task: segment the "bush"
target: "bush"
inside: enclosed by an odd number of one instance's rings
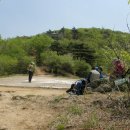
[[[49,72],[50,72],[58,74],[63,74],[67,72],[68,73],[73,73],[73,65],[74,67],[73,62],[74,64],[73,59],[71,56],[67,55],[57,55],[57,53],[53,51],[48,51],[41,54],[41,60],[43,65],[48,66]]]
[[[57,74],[62,74],[62,75],[67,73],[76,74],[78,76],[82,77],[86,77],[90,71],[91,66],[87,63],[85,61],[79,60],[74,60],[73,57],[72,57],[69,55],[57,55],[57,52],[52,51],[49,51],[42,53],[41,56],[42,65],[44,65],[48,67],[50,73],[51,72]]]
[[[17,59],[10,56],[4,55],[0,55],[0,75],[12,74],[16,72],[17,65],[18,61]]]
[[[22,58],[18,59],[18,62],[16,70],[17,73],[23,74],[27,73],[27,67],[31,61],[34,61],[33,58],[27,56],[23,56],[25,57],[20,57]]]
[[[65,73],[67,72],[68,73],[73,73],[74,71],[74,61],[72,57],[68,55],[62,55],[64,56],[60,56],[61,66],[60,65],[60,70]]]
[[[48,67],[49,72],[54,73],[58,73],[59,71],[60,66],[61,62],[60,64],[60,59],[56,52],[50,51],[48,51],[41,54],[41,59],[42,65],[44,65]]]
[[[86,77],[90,71],[91,70],[91,66],[89,64],[82,60],[76,60],[75,63],[75,74],[78,76],[82,77]]]

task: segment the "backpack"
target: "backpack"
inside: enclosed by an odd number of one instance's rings
[[[113,61],[113,74],[118,77],[122,77],[125,73],[125,64],[123,63],[124,62],[119,59],[117,59]]]

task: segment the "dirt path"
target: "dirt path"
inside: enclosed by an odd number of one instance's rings
[[[50,96],[55,96],[59,95],[66,94],[66,89],[57,89],[49,88],[51,89],[45,88],[35,88],[37,87],[33,88],[28,88],[22,87],[24,88],[20,87],[20,88],[16,86],[17,87],[11,87],[7,86],[9,87],[5,86],[7,87],[1,86],[0,89],[0,93],[4,93],[8,94],[6,93],[13,95],[18,95],[22,96],[29,95],[35,95]]]
[[[32,79],[32,81],[30,84],[28,81],[28,75],[14,75],[16,76],[12,76],[0,78],[0,86],[11,86],[16,87],[14,86],[21,87],[34,87],[49,88],[69,88],[71,84],[77,80],[78,79],[73,78],[61,77],[57,77],[50,75],[34,75]]]
[[[50,121],[54,120],[55,111],[51,109],[50,108],[48,105],[49,102],[57,96],[64,95],[66,94],[65,90],[61,89],[53,89],[33,88],[27,88],[7,87],[3,87],[5,86],[1,87],[0,88],[0,130],[45,130],[49,129],[47,127]]]
[[[12,77],[0,78],[0,130],[57,130],[58,127],[54,127],[61,121],[65,121],[71,122],[72,130],[77,130],[75,126],[84,121],[86,122],[86,119],[91,116],[91,114],[95,110],[95,106],[92,105],[93,102],[96,101],[95,103],[104,103],[106,106],[106,103],[110,104],[110,100],[108,99],[108,95],[97,93],[92,93],[88,94],[85,96],[74,96],[66,94],[66,90],[69,85],[77,79],[75,79],[49,76],[38,76],[34,77],[32,83],[28,83],[27,80],[27,76],[10,76]],[[107,118],[109,119],[109,113],[99,108],[98,104],[96,108],[97,115],[98,113],[100,118],[101,114],[103,118],[102,120],[106,119],[106,115],[108,116]],[[67,109],[69,105],[69,108],[73,108],[73,112],[80,112],[79,110],[83,110],[82,112],[87,112],[81,116],[75,115],[72,116],[72,111],[70,112],[71,109]],[[75,103],[75,106],[79,105],[79,108],[74,109],[73,106]],[[80,109],[81,105],[84,109]],[[66,125],[67,129],[70,125]],[[39,85],[44,85],[40,88]],[[119,94],[119,98],[121,96],[120,92]],[[113,95],[112,95],[112,97],[118,97]],[[50,87],[46,87],[47,84]],[[68,130],[71,130],[71,126],[70,129]],[[101,108],[103,108],[102,105]],[[80,120],[83,119],[83,121]],[[69,116],[68,114],[69,111]]]
[[[56,114],[54,110],[55,109],[50,108],[49,103],[49,102],[53,100],[58,96],[63,95],[67,95],[66,93],[66,89],[71,86],[70,85],[71,83],[75,81],[75,79],[56,77],[50,76],[46,75],[48,76],[34,76],[32,82],[33,83],[28,83],[27,78],[27,76],[13,76],[4,78],[0,78],[0,126],[0,130],[48,130],[48,126],[51,121],[55,119],[54,118]]]

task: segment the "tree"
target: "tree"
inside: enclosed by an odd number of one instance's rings
[[[50,46],[53,41],[51,38],[46,35],[39,35],[32,37],[32,38],[30,42],[29,49],[29,53],[32,55],[33,54],[33,55],[36,59],[36,62],[39,66],[41,64],[40,55],[42,52],[48,50]],[[35,52],[35,57],[34,55],[33,52],[34,54]]]
[[[89,46],[82,42],[82,44],[80,41],[74,42],[74,41],[69,45],[68,49],[69,47],[69,52],[73,54],[73,56],[75,59],[84,60],[88,63],[92,65],[94,64],[95,60],[97,57],[96,56],[96,52],[94,48],[90,48]]]
[[[68,53],[68,50],[67,49],[69,44],[69,40],[65,39],[61,39],[63,40],[56,40],[51,44],[50,48],[52,51],[56,51],[58,55],[68,54],[66,53]]]
[[[78,40],[78,32],[76,28],[74,26],[72,29],[72,38],[76,40],[77,38]]]
[[[65,28],[63,28],[65,27],[61,28],[59,32],[60,38],[64,38],[65,34]]]

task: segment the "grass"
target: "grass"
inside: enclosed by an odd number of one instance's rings
[[[64,130],[65,128],[64,124],[58,124],[56,128],[58,130]]]
[[[107,94],[106,96],[98,93],[94,93],[86,97],[85,99],[84,96],[79,96],[71,97],[66,100],[60,100],[65,98],[64,96],[60,96],[53,98],[53,102],[57,103],[58,104],[53,104],[57,107],[53,109],[56,110],[57,110],[58,114],[56,118],[54,120],[51,126],[51,128],[55,128],[52,130],[68,130],[66,129],[73,130],[86,130],[93,129],[109,130],[123,130],[121,129],[120,129],[120,125],[127,125],[126,123],[124,124],[118,120],[117,121],[117,116],[120,116],[119,110],[117,109],[122,108],[120,109],[124,111],[124,107],[121,107],[120,100],[119,100],[122,96],[120,93],[113,96],[113,100],[107,98]],[[102,102],[102,106],[101,107],[98,105],[95,106],[93,103],[96,100]],[[127,121],[128,119],[129,125],[130,123],[130,119],[128,118],[126,119],[122,119]],[[122,116],[127,116],[129,115],[124,115],[125,113],[122,113]],[[123,103],[122,100],[121,103]],[[128,127],[129,129],[130,127],[130,126]]]
[[[91,129],[99,126],[99,121],[98,117],[96,113],[92,113],[88,119],[83,123],[82,128],[86,130],[87,129]]]
[[[68,120],[67,115],[62,115],[58,117],[56,123],[57,121],[56,127],[55,125],[56,130],[64,130],[66,125],[68,124]]]
[[[83,111],[82,107],[79,106],[75,104],[73,105],[68,108],[68,112],[74,115],[80,115],[84,112]]]
[[[63,99],[63,95],[59,95],[61,96],[56,96],[51,102],[51,103],[55,103],[53,104],[58,103]]]

